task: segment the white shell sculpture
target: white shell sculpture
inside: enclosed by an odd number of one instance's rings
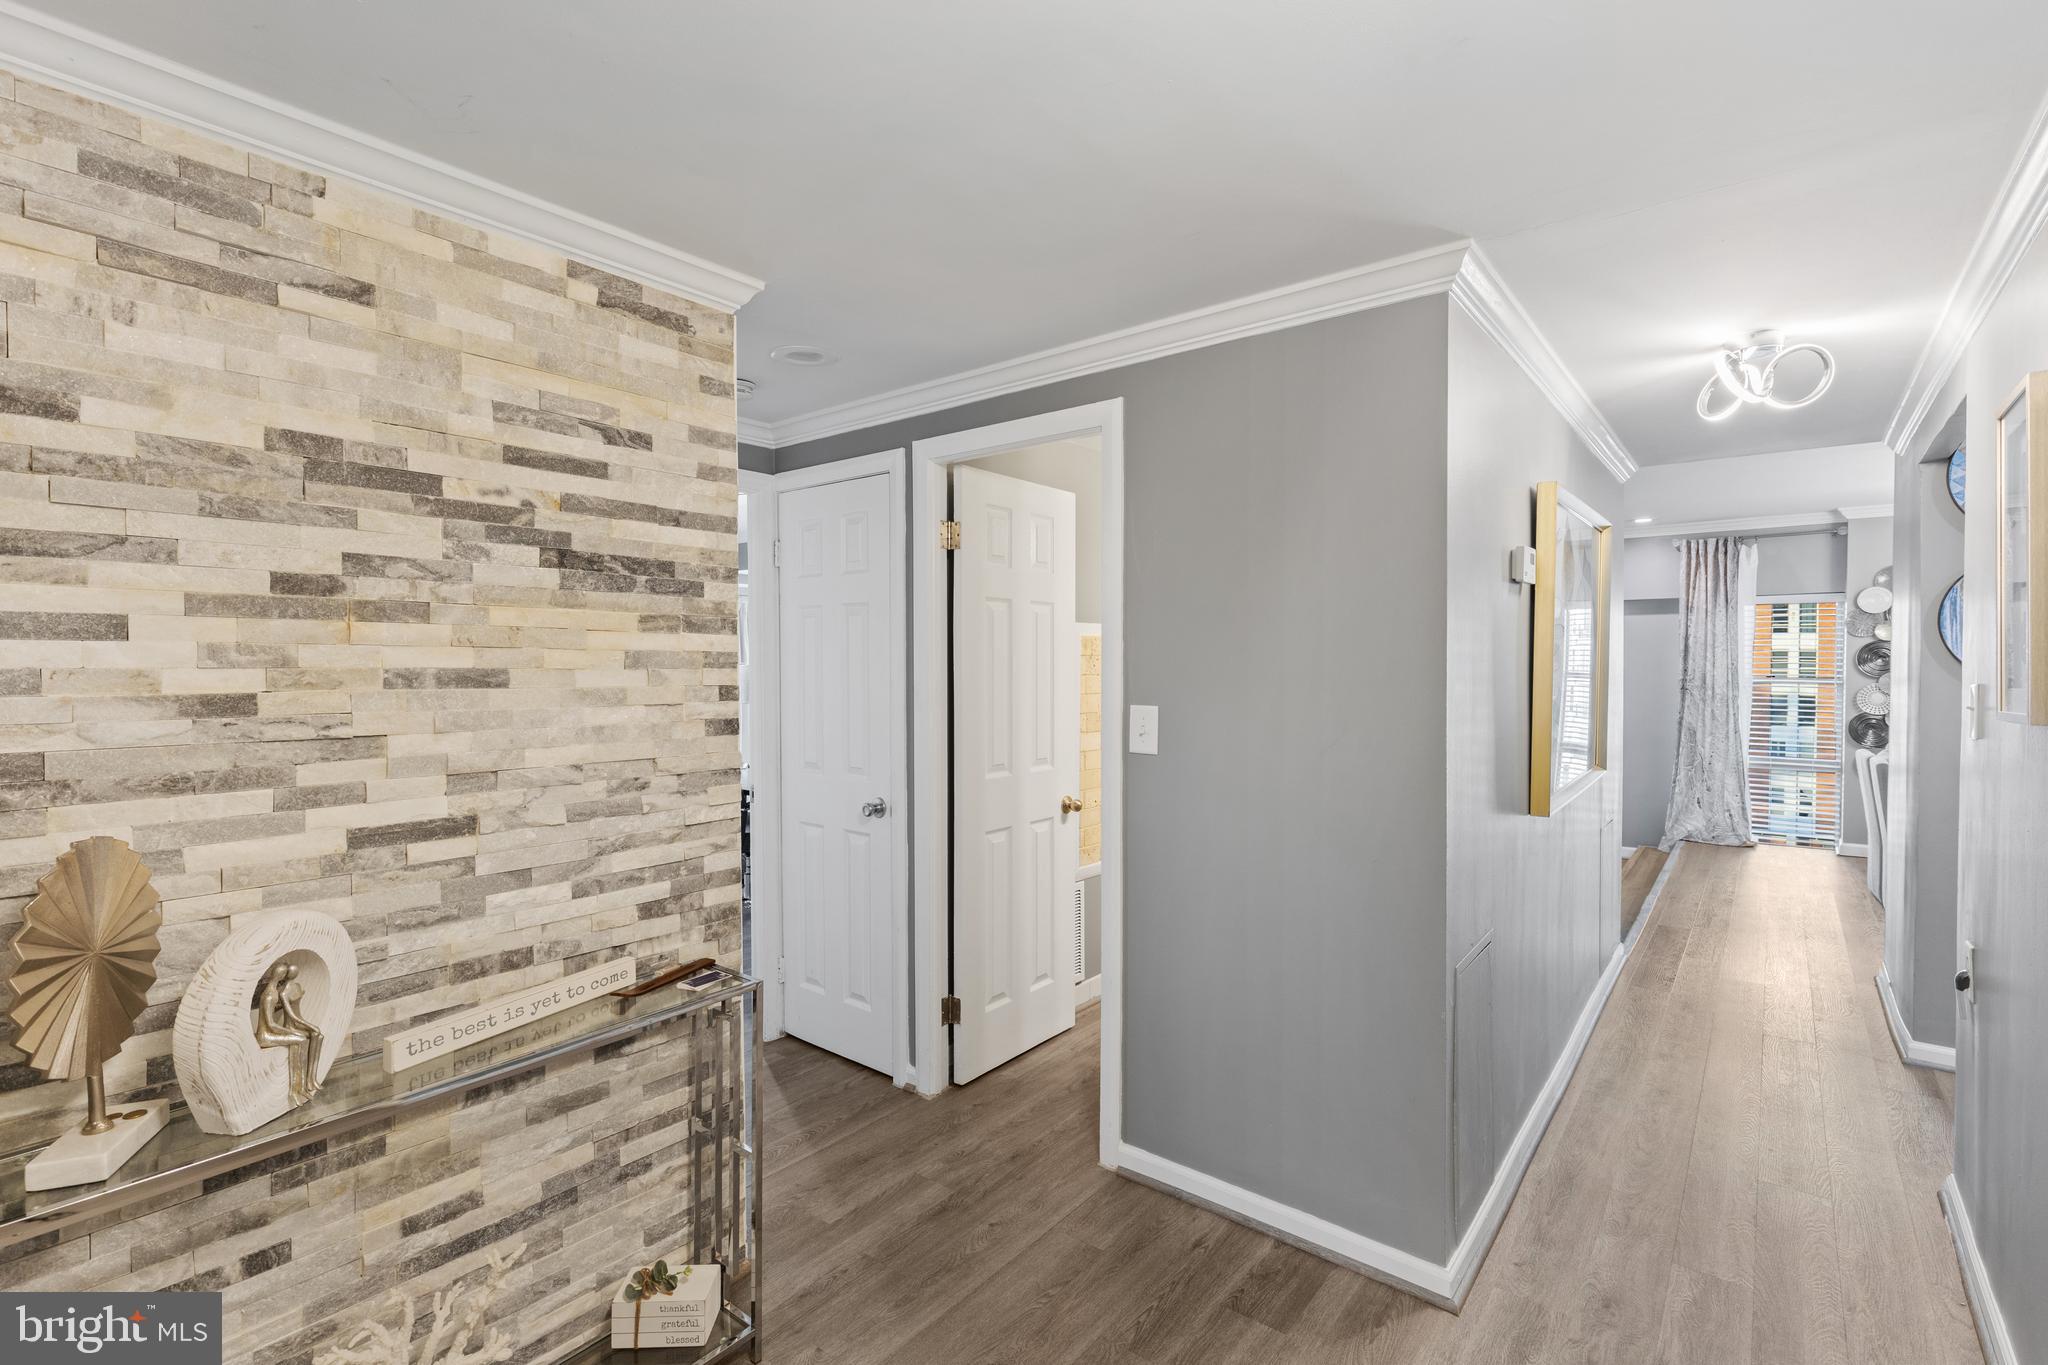
[[[299,968],[294,979],[304,992],[298,1010],[318,1031],[309,1070],[314,1084],[324,1080],[350,1030],[357,986],[357,964],[352,944],[342,924],[327,915],[309,911],[278,911],[248,918],[214,949],[184,994],[173,1032],[173,1060],[182,1094],[201,1130],[236,1135],[253,1130],[304,1101],[293,1094],[290,1049],[260,1044],[253,1002],[273,967],[281,963]]]

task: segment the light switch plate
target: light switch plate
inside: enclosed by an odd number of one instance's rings
[[[1985,739],[1985,719],[1992,712],[1991,693],[1989,684],[1975,683],[1968,688],[1965,706],[1968,714],[1968,736],[1973,741]]]
[[[1129,709],[1128,745],[1129,753],[1156,755],[1158,751],[1158,707],[1151,705],[1131,705]]]

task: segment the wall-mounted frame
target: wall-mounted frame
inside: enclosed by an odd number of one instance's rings
[[[1611,577],[1613,528],[1609,520],[1552,480],[1536,486],[1535,542],[1537,554],[1532,643],[1530,814],[1548,817],[1597,781],[1606,769]]]
[[[1996,646],[1999,710],[2006,717],[2032,724],[2048,724],[2048,616],[2034,600],[2037,587],[2048,587],[2048,370],[2029,374],[1998,414],[1996,424],[1997,541]]]

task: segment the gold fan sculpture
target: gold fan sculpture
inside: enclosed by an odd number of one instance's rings
[[[19,961],[10,981],[16,997],[8,1013],[30,1067],[52,1079],[86,1080],[89,1115],[79,1131],[88,1137],[109,1132],[125,1114],[108,1117],[102,1068],[130,1037],[154,979],[162,914],[149,869],[125,842],[105,836],[81,840],[59,856],[52,871],[41,879],[13,945]]]

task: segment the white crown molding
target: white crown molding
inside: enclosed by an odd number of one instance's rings
[[[1638,468],[1618,438],[1525,311],[1471,242],[1457,242],[1237,299],[871,397],[752,427],[751,443],[780,447],[868,428],[1009,393],[1438,293],[1448,292],[1519,365],[1618,480],[1626,481]]]
[[[1660,537],[1683,538],[1716,535],[1760,533],[1789,533],[1836,530],[1843,526],[1844,518],[1838,510],[1737,517],[1681,523],[1630,524],[1622,528],[1623,539],[1640,539]],[[1885,509],[1883,515],[1890,515],[1890,509]]]
[[[1458,242],[1245,297],[772,423],[773,445],[783,446],[862,429],[1005,394],[1445,291],[1467,257],[1470,243]]]
[[[446,216],[516,236],[603,269],[727,311],[736,311],[763,288],[762,281],[256,93],[7,0],[0,0],[0,65],[288,162],[350,180]]]
[[[738,419],[737,430],[738,439],[745,444],[768,447],[772,449],[776,443],[774,428],[768,424],[751,418],[743,417]]]
[[[1520,304],[1475,246],[1464,261],[1451,288],[1452,297],[1518,364],[1617,479],[1626,483],[1638,467],[1611,427]]]
[[[2000,189],[1887,430],[1885,442],[1899,457],[1915,458],[1934,403],[1956,369],[1975,334],[2018,265],[2048,222],[2048,102],[2044,102],[2034,119]]]
[[[1889,518],[1894,516],[1895,508],[1892,503],[1867,505],[1843,506],[1834,510],[1843,520],[1852,521],[1879,518]]]

